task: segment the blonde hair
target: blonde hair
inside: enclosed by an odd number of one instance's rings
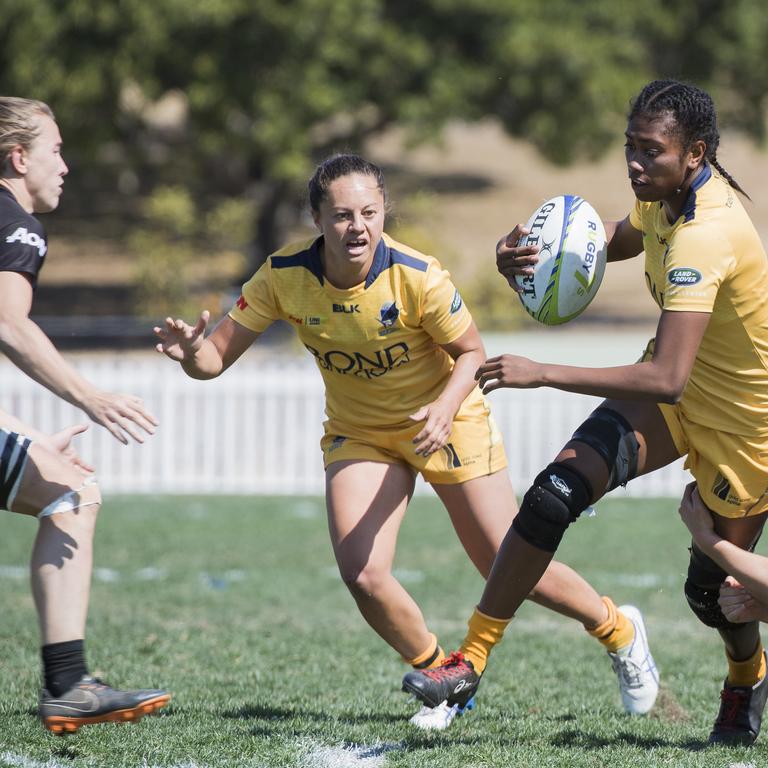
[[[21,145],[27,150],[40,132],[38,119],[40,115],[46,115],[55,120],[55,116],[49,106],[42,101],[12,97],[0,97],[0,171],[5,171],[9,156],[14,147]]]

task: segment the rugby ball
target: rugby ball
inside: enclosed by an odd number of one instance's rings
[[[519,245],[536,245],[540,248],[533,274],[529,276],[516,276],[515,280],[522,289],[518,295],[526,311],[539,322],[548,325],[559,325],[576,317],[589,305],[599,288],[605,269],[607,247],[605,230],[601,220],[591,205],[580,196],[560,195],[545,202],[533,213],[526,224],[529,234],[520,239]]]

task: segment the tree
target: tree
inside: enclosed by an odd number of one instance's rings
[[[574,3],[569,0],[422,0],[189,0],[67,0],[6,0],[0,43],[0,81],[3,91],[43,98],[53,106],[62,125],[68,157],[77,168],[83,206],[112,206],[132,217],[140,214],[135,201],[159,188],[184,186],[199,210],[208,210],[224,196],[250,200],[257,224],[249,271],[279,243],[286,228],[298,219],[302,186],[318,159],[335,150],[363,148],[368,139],[394,124],[405,127],[413,141],[434,140],[447,120],[497,115],[511,134],[531,141],[554,162],[566,163],[580,155],[596,156],[621,132],[630,96],[653,76],[683,76],[712,89],[728,120],[759,139],[764,139],[768,71],[763,64],[768,19],[759,0],[683,0],[679,2],[608,0]]]

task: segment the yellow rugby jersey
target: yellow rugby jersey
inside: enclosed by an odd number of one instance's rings
[[[645,278],[654,299],[662,310],[711,312],[711,318],[704,335],[680,407],[690,421],[725,432],[745,435],[768,434],[768,262],[757,232],[732,187],[707,164],[692,185],[681,216],[673,224],[669,223],[660,203],[637,202],[630,216],[631,225],[642,231],[645,254]]]
[[[398,243],[385,234],[377,247],[366,281],[350,289],[337,289],[324,278],[320,255],[322,236],[288,246],[273,254],[244,286],[242,295],[229,314],[234,321],[256,332],[263,332],[274,320],[283,319],[295,327],[302,342],[315,359],[325,382],[327,414],[338,430],[345,424],[360,428],[402,427],[411,413],[439,396],[452,370],[454,361],[439,345],[457,340],[471,325],[471,316],[449,276],[436,259]],[[485,413],[484,398],[477,388],[465,399],[461,414],[473,409]]]

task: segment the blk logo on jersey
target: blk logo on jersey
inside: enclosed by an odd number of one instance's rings
[[[248,306],[247,302],[243,295],[240,295],[236,302],[236,306],[242,311],[244,311]]]
[[[461,309],[462,305],[462,300],[457,288],[454,294],[452,302],[449,310],[450,314],[455,314]]]
[[[332,311],[335,313],[342,313],[347,314],[358,313],[360,312],[358,304],[344,304],[332,303]]]
[[[37,248],[39,253],[40,259],[44,257],[47,251],[47,246],[44,238],[34,232],[29,232],[27,228],[23,227],[18,227],[14,232],[5,239],[6,243],[11,244],[17,242]]]

